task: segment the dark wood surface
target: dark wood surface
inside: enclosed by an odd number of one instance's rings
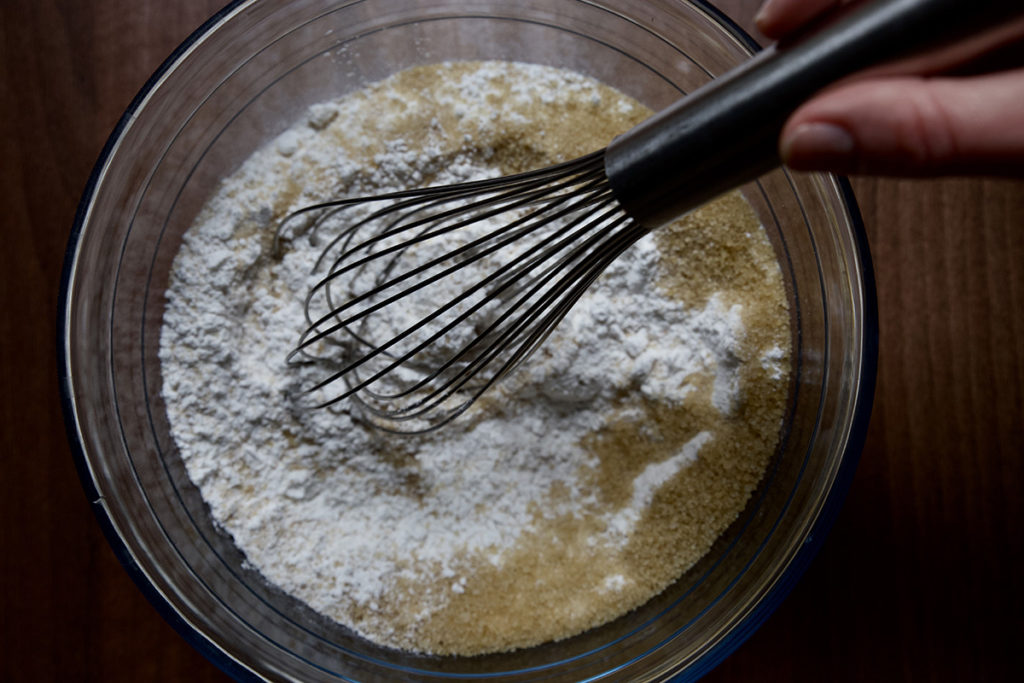
[[[877,273],[881,336],[877,396],[866,447],[851,493],[833,531],[799,586],[758,632],[705,680],[714,681],[1020,681],[1024,574],[1021,489],[1024,475],[1024,181],[965,180],[917,181],[860,179],[853,181],[869,234]],[[2,484],[0,681],[221,681],[227,678],[186,644],[151,608],[114,557],[86,503],[67,446],[56,387],[55,315],[60,269],[76,205],[97,156],[119,116],[146,79],[179,42],[221,6],[220,0],[165,2],[133,0],[6,0],[0,6],[0,100],[3,228],[0,393]],[[757,0],[721,1],[720,5],[748,28]]]

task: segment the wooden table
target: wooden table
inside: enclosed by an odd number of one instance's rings
[[[706,680],[713,681],[978,681],[1020,680],[1024,580],[1022,487],[1024,478],[1024,182],[979,180],[914,181],[860,179],[853,181],[871,241],[878,282],[881,336],[878,391],[867,444],[852,490],[834,530],[799,586],[758,632]],[[58,283],[64,250],[79,196],[109,131],[148,76],[183,38],[219,7],[221,0],[174,2],[127,0],[7,0],[0,5],[0,87],[3,213],[2,286],[2,551],[0,681],[221,681],[226,677],[193,650],[156,614],[116,561],[86,503],[67,446],[57,392],[54,339]],[[757,0],[720,2],[735,17],[752,17]]]

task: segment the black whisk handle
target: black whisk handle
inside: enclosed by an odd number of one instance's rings
[[[779,166],[778,137],[791,112],[824,87],[865,68],[942,47],[1024,15],[1024,0],[876,0],[817,30],[813,30],[787,44],[768,48],[745,64],[717,78],[612,142],[606,151],[605,170],[616,197],[632,217],[646,227],[657,227],[728,190],[742,185]]]

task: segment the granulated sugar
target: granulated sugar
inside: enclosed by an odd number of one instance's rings
[[[650,114],[628,98],[581,76],[548,68],[504,63],[466,63],[415,68],[339,100],[312,107],[307,117],[248,160],[216,193],[185,237],[168,288],[161,351],[164,396],[175,442],[212,515],[266,580],[378,644],[415,651],[466,654],[513,649],[566,637],[613,619],[654,596],[697,561],[745,505],[775,448],[786,399],[790,341],[782,279],[766,236],[743,199],[733,194],[640,241],[610,267],[520,372],[444,430],[409,438],[367,429],[349,403],[327,410],[303,410],[297,394],[314,376],[284,362],[304,327],[303,299],[319,276],[310,272],[322,248],[303,234],[290,235],[280,258],[272,251],[274,228],[289,211],[319,200],[508,173],[572,158],[596,149]]]

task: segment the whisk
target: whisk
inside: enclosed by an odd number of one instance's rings
[[[828,84],[865,67],[946,44],[1022,13],[1019,2],[943,0],[884,0],[870,4],[790,44],[773,47],[619,137],[604,150],[548,168],[493,179],[321,202],[292,213],[278,228],[279,240],[293,222],[312,215],[312,230],[343,222],[344,228],[326,244],[316,267],[325,273],[305,299],[307,326],[288,362],[313,364],[326,371],[307,391],[319,407],[353,400],[370,422],[385,430],[414,433],[438,428],[459,415],[536,350],[572,306],[613,260],[645,234],[724,192],[751,181],[780,165],[776,140],[787,117],[800,104]]]

